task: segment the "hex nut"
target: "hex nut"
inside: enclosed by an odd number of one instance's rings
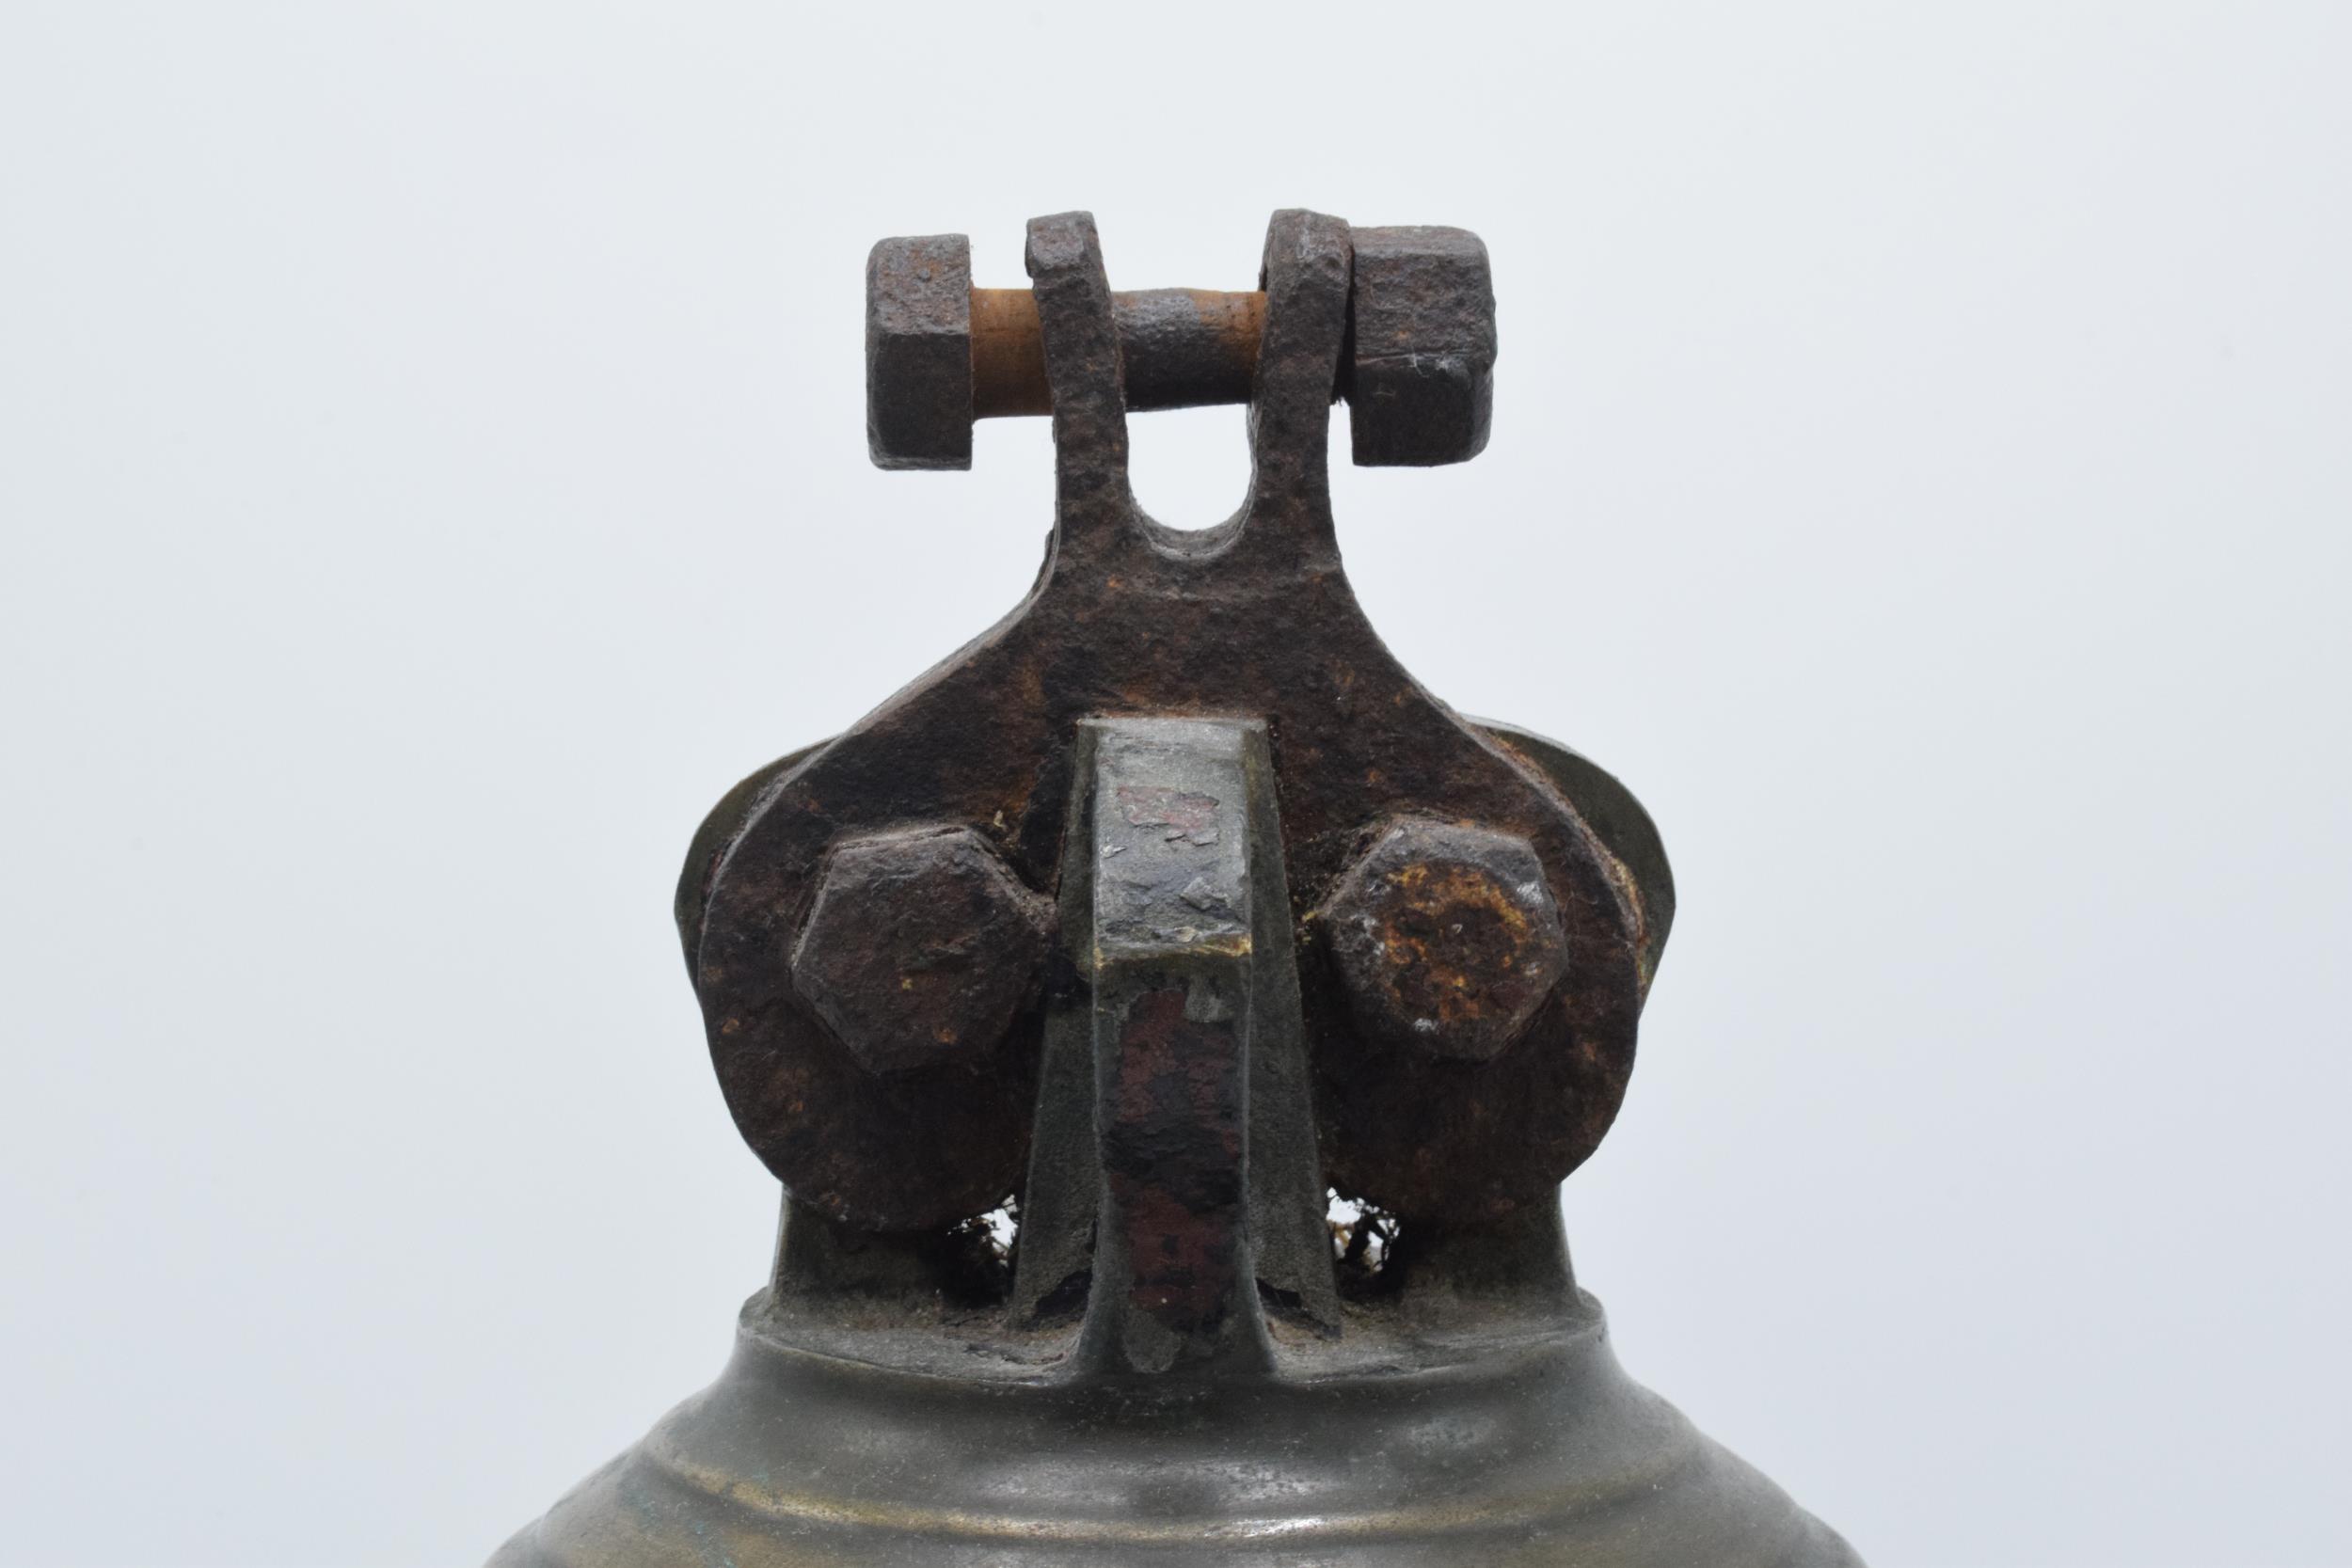
[[[1467,461],[1484,450],[1490,433],[1497,340],[1495,303],[1487,251],[1476,234],[1454,227],[1410,226],[1354,229],[1353,352],[1348,388],[1353,461],[1359,466],[1434,466]]]
[[[1490,1061],[1516,1041],[1567,971],[1567,936],[1537,856],[1527,840],[1504,832],[1410,818],[1391,826],[1342,876],[1315,915],[1345,991],[1352,1018],[1363,1035],[1383,1044],[1470,1062]]]
[[[980,837],[972,831],[934,829],[888,832],[847,841],[834,849],[789,962],[794,986],[850,1053],[872,1073],[894,1073],[956,1062],[977,1063],[1001,1041],[1030,995],[1047,951],[1054,921],[1051,903],[1025,887]]]
[[[874,465],[886,469],[967,469],[971,467],[973,407],[970,249],[965,235],[896,237],[880,241],[869,254],[866,275],[866,376],[868,449]]]

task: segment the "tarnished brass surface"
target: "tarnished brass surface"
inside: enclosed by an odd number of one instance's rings
[[[1597,1302],[1579,1296],[1545,1326],[1423,1338],[1351,1314],[1351,1330],[1419,1363],[1409,1374],[1388,1370],[1368,1348],[1320,1372],[1305,1352],[1276,1380],[1171,1389],[1155,1381],[1060,1383],[1020,1364],[913,1372],[797,1347],[765,1292],[746,1306],[735,1355],[716,1384],[669,1415],[642,1444],[597,1473],[492,1559],[491,1568],[837,1568],[841,1565],[1230,1568],[1848,1568],[1860,1562],[1841,1540],[1619,1369]]]

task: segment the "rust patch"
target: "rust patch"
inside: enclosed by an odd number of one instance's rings
[[[882,834],[847,843],[834,851],[791,959],[793,982],[850,1053],[871,1072],[898,1072],[982,1057],[994,1048],[1031,992],[1052,927],[1049,908],[1016,880],[976,832],[956,830]]]
[[[1232,1022],[1188,1018],[1185,988],[1145,990],[1133,999],[1120,1026],[1112,1077],[1104,1088],[1104,1170],[1131,1269],[1130,1306],[1190,1340],[1215,1336],[1238,1279],[1243,1217],[1243,1040]]]
[[[1382,1043],[1467,1061],[1488,1061],[1514,1043],[1567,970],[1566,935],[1533,847],[1514,835],[1454,824],[1407,821],[1391,828],[1344,875],[1317,916],[1345,988],[1352,1016],[1362,1032]]]
[[[1028,1007],[981,1065],[867,1072],[842,1045],[846,1016],[787,982],[782,958],[818,897],[833,847],[920,823],[961,824],[993,835],[1021,883],[1041,888],[1054,880],[1079,726],[1090,716],[1244,714],[1263,719],[1272,736],[1280,835],[1294,909],[1315,911],[1299,998],[1321,1158],[1332,1182],[1422,1227],[1478,1223],[1541,1202],[1596,1147],[1619,1105],[1633,1059],[1641,995],[1638,914],[1596,836],[1533,768],[1487,741],[1401,669],[1348,592],[1325,480],[1332,388],[1348,353],[1349,312],[1390,302],[1418,320],[1423,283],[1470,277],[1480,259],[1441,233],[1357,232],[1369,261],[1351,275],[1349,230],[1333,219],[1289,212],[1277,217],[1263,253],[1266,305],[1251,391],[1252,489],[1234,523],[1175,538],[1137,511],[1127,481],[1125,415],[1135,369],[1090,220],[1073,214],[1032,225],[1028,261],[1055,414],[1056,534],[1040,578],[1019,610],[747,802],[705,847],[680,911],[717,1069],[744,1137],[792,1192],[842,1221],[886,1230],[945,1222],[984,1210],[1022,1182],[1042,1030]],[[1329,901],[1380,823],[1472,820],[1528,846],[1566,941],[1560,985],[1541,986],[1549,937],[1478,987],[1470,956],[1449,957],[1453,925],[1503,920],[1502,901],[1454,894],[1460,920],[1398,888],[1383,942],[1413,963],[1354,961]],[[1477,419],[1488,341],[1471,332],[1424,407],[1457,452],[1484,435]],[[1217,344],[1193,298],[1170,300],[1191,341]],[[878,947],[904,943],[912,927],[867,926]],[[1423,461],[1419,446],[1359,453],[1374,461]]]

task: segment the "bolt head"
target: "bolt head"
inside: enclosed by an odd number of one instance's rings
[[[977,833],[960,829],[888,832],[851,840],[834,848],[790,961],[792,983],[842,1044],[869,1072],[893,1073],[954,1063],[979,1063],[1002,1040],[1031,992],[1050,942],[1052,906],[1022,884]]]
[[[1567,970],[1567,937],[1537,856],[1528,841],[1506,832],[1410,819],[1391,826],[1342,877],[1314,916],[1339,972],[1355,1023],[1366,1037],[1387,1045],[1465,1061],[1489,1061],[1517,1040]]]
[[[1353,229],[1353,354],[1348,388],[1353,462],[1359,466],[1434,466],[1466,461],[1483,451],[1490,432],[1497,342],[1495,304],[1487,251],[1476,234],[1455,228],[1416,226]]]
[[[886,469],[969,469],[974,412],[970,307],[971,275],[968,239],[961,234],[884,239],[869,254],[866,277],[866,379],[869,453],[875,465]]]

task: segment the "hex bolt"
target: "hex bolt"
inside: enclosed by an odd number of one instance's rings
[[[1332,956],[1357,1029],[1379,1044],[1467,1062],[1490,1061],[1517,1041],[1567,971],[1567,935],[1533,846],[1516,834],[1458,824],[1407,818],[1391,824],[1341,877],[1311,917]]]
[[[1024,886],[978,834],[963,828],[889,832],[847,841],[834,847],[789,962],[793,985],[849,1052],[870,1072],[896,1073],[955,1063],[978,1065],[1004,1037],[1032,992],[1050,942],[1055,918],[1051,903]]]
[[[1355,228],[1351,319],[1354,354],[1341,365],[1333,394],[1350,403],[1353,460],[1360,466],[1430,466],[1466,461],[1484,449],[1491,423],[1495,309],[1487,254],[1476,234],[1448,227]],[[967,468],[973,422],[978,419],[1047,414],[1051,407],[1039,312],[1030,290],[973,288],[965,235],[887,238],[875,245],[867,266],[867,414],[871,459],[883,468]],[[1137,411],[1248,402],[1267,309],[1264,293],[1164,289],[1113,294],[1127,408]]]

